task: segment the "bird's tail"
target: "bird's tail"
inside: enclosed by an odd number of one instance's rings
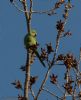
[[[39,54],[38,51],[35,50],[35,53],[41,63],[44,67],[46,67],[45,63],[44,63]]]

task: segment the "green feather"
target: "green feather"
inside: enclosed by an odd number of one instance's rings
[[[30,34],[27,34],[24,39],[24,44],[26,48],[28,48],[33,45],[36,45],[37,43],[36,38],[31,36]]]
[[[24,44],[27,49],[31,46],[36,45],[37,45],[37,41],[36,36],[37,34],[35,30],[31,30],[30,33],[27,34],[24,39]],[[36,51],[38,50],[34,50],[35,53],[42,65],[45,67],[45,65],[40,56],[38,52]]]

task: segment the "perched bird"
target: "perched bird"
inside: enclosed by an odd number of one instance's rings
[[[35,30],[31,30],[30,33],[27,34],[24,39],[24,44],[27,49],[32,46],[37,45],[36,34],[37,36],[37,34]]]
[[[42,65],[45,67],[45,65],[40,56],[37,50],[37,46],[36,48],[37,44],[37,38],[36,40],[37,32],[35,30],[31,30],[30,33],[27,34],[24,39],[24,44],[27,50],[28,49],[32,47],[32,50],[38,58]]]

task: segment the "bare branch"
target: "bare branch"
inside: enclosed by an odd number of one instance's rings
[[[30,9],[29,16],[29,20],[31,20],[32,14],[33,2],[34,1],[30,0]]]
[[[18,7],[18,6],[13,0],[13,4],[16,9],[21,12],[25,12],[24,13],[29,11],[25,11]]]
[[[79,56],[78,67],[77,65],[78,69],[79,74],[80,72],[80,68],[79,70],[81,59],[81,46],[80,48],[80,52]]]
[[[31,94],[34,99],[35,99],[35,95],[33,90],[30,88]]]
[[[31,9],[31,13],[44,14],[48,14],[56,9],[54,8],[53,8],[49,10],[38,11],[34,10],[36,11],[32,10],[31,7],[32,9],[32,0],[31,2],[30,9]],[[21,12],[26,13],[26,12],[29,13],[29,11],[28,10],[24,10],[18,7],[18,6],[14,0],[13,3],[12,3],[17,10]],[[56,13],[55,12],[55,14],[56,14]]]
[[[32,10],[31,13],[42,14],[50,14],[48,13],[54,9],[49,9],[51,10],[39,11],[34,10],[36,11]],[[19,8],[17,4],[14,2],[13,3],[14,7],[19,11],[25,13],[26,12],[28,13],[30,12],[25,10],[25,11],[23,9]],[[54,14],[56,14],[55,12]]]
[[[31,55],[28,51],[27,53],[27,55],[26,68],[25,78],[24,91],[24,98],[27,100],[28,100],[28,95],[29,87],[30,75],[30,62],[31,58],[30,60]]]
[[[35,96],[35,100],[37,100],[39,95],[40,95],[41,92],[48,78],[50,71],[50,66],[45,75],[45,76],[44,80],[43,80],[41,85],[39,89],[36,97]]]
[[[64,92],[60,85],[57,83],[56,85],[59,90],[64,94]]]
[[[34,1],[30,0],[30,11],[29,11],[26,9],[22,10],[24,9],[19,8],[15,2],[14,0],[12,4],[18,9],[16,10],[18,10],[22,12],[27,13],[25,12],[30,13],[31,11],[31,13],[44,14],[51,15],[56,14],[55,11],[55,10],[59,8],[63,3],[59,2],[61,1],[55,3],[55,4],[51,9],[39,11],[34,11],[32,10],[33,2]],[[25,1],[24,0],[22,2],[24,5],[25,3]],[[27,5],[25,5],[25,6],[26,6]]]
[[[48,78],[49,74],[51,70],[51,69],[55,63],[56,61],[56,57],[59,45],[61,36],[62,34],[62,32],[58,31],[58,32],[56,40],[56,46],[54,54],[52,61],[51,66],[49,66],[49,67],[45,75],[45,76],[44,80],[43,80],[38,92],[35,100],[37,100],[37,99],[41,92],[43,87],[44,87],[45,84]],[[67,19],[65,19],[63,25],[63,29],[67,21]]]
[[[61,98],[52,92],[47,89],[48,88],[44,88],[41,90],[43,90],[55,97],[60,100],[63,100]]]

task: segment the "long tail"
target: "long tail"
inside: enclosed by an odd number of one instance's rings
[[[35,53],[41,63],[44,67],[46,67],[45,63],[44,63],[39,54],[38,51],[35,50]]]

